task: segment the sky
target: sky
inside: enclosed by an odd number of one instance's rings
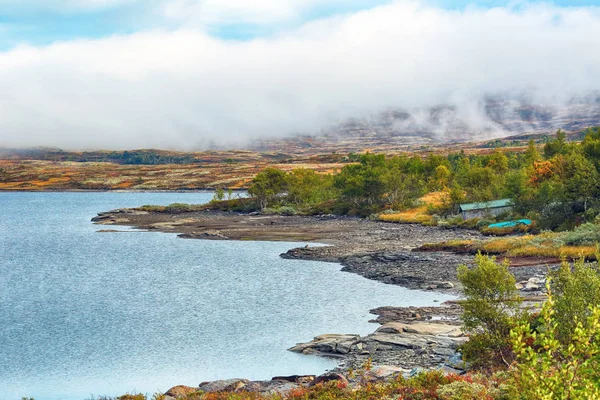
[[[67,149],[111,149],[158,148],[193,150],[215,145],[234,146],[264,137],[282,137],[297,133],[312,133],[348,118],[372,115],[388,109],[420,109],[445,104],[456,106],[465,117],[482,126],[487,123],[481,113],[481,99],[492,94],[513,98],[523,95],[542,105],[562,104],[600,89],[600,0],[539,2],[518,1],[418,0],[0,0],[0,147],[52,146]]]

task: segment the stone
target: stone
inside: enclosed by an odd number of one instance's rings
[[[451,282],[442,282],[437,285],[437,288],[442,289],[451,289],[455,287],[455,285]]]
[[[334,334],[326,334],[315,337],[313,341],[306,343],[300,343],[288,350],[305,354],[317,352],[333,354],[348,354],[351,350],[352,346],[360,339],[360,335]]]
[[[409,324],[397,322],[391,322],[384,325],[377,330],[377,332],[386,333],[404,333],[402,332],[424,335],[432,335],[436,336],[439,335],[444,336],[452,334],[456,336],[456,331],[461,329],[455,325],[450,325],[438,323],[415,323]]]
[[[289,376],[277,376],[272,378],[272,381],[284,381],[296,383],[306,384],[311,382],[317,377],[314,375],[293,375]]]
[[[364,375],[368,380],[375,381],[385,381],[403,374],[407,372],[405,369],[399,367],[387,365],[379,365],[374,367]]]
[[[282,396],[286,396],[289,392],[298,388],[302,386],[298,383],[281,380],[273,380],[269,381],[257,381],[249,382],[242,390],[253,393],[258,393],[264,395],[273,395],[277,394]]]
[[[433,349],[433,353],[443,356],[450,357],[455,354],[455,350],[449,348],[443,347],[434,347]]]
[[[188,396],[199,391],[199,387],[195,387],[197,388],[181,385],[170,388],[164,395],[166,396],[170,396],[175,398]]]
[[[427,341],[417,335],[411,334],[403,334],[405,335],[397,334],[382,334],[376,333],[369,337],[370,340],[385,344],[389,344],[414,349],[423,348],[427,346]]]
[[[450,357],[446,363],[449,366],[455,369],[462,369],[462,370],[466,369],[466,366],[464,361],[463,361],[461,353],[456,352],[458,353],[456,353]]]
[[[458,369],[453,368],[446,365],[444,365],[439,368],[440,372],[441,370],[446,376],[449,375],[461,375],[465,373],[465,371]]]
[[[319,384],[328,382],[335,381],[339,382],[344,385],[348,385],[348,381],[343,375],[336,373],[326,373],[315,378],[309,385],[310,386],[314,386]]]
[[[528,282],[523,290],[524,291],[535,291],[540,289],[540,286],[537,284],[532,282]]]
[[[245,387],[249,380],[236,378],[237,379],[220,380],[209,382],[204,382],[199,385],[199,390],[207,393],[222,392],[235,392],[240,390]]]

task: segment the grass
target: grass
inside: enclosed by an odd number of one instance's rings
[[[596,258],[597,248],[597,235],[600,230],[600,225],[592,225],[584,224],[573,231],[561,232],[546,232],[536,235],[527,235],[497,238],[488,240],[456,240],[439,243],[431,243],[423,245],[420,249],[428,251],[450,251],[473,254],[479,251],[485,254],[503,255],[517,257],[546,257],[576,259],[583,257],[592,260]]]
[[[435,225],[435,218],[427,212],[433,206],[440,206],[444,201],[448,192],[440,191],[429,193],[418,200],[418,206],[408,210],[400,212],[386,212],[379,215],[378,219],[385,222],[406,223],[415,223],[427,225]]]
[[[288,164],[278,164],[267,157],[256,153],[247,153],[235,163],[225,163],[220,156],[203,158],[201,164],[179,165],[125,165],[106,162],[84,162],[21,160],[0,160],[0,190],[12,191],[77,190],[192,190],[225,187],[233,189],[245,189],[254,176],[267,166],[277,167],[287,171],[296,168],[308,168],[320,173],[329,173],[340,169],[346,164],[310,162],[302,159],[295,160]]]

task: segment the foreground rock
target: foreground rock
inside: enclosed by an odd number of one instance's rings
[[[366,384],[393,380],[401,376],[407,377],[415,375],[415,371],[410,371],[395,366],[381,365],[365,370],[356,371],[351,374],[333,371],[318,376],[312,375],[298,375],[275,377],[270,380],[260,381],[250,381],[246,379],[233,379],[204,382],[197,387],[177,386],[170,389],[165,393],[165,400],[174,400],[198,393],[235,393],[241,396],[245,393],[255,393],[263,395],[276,395],[285,396],[298,389],[307,388],[332,382],[343,387],[357,388]],[[460,371],[446,367],[445,373],[455,373]]]
[[[434,368],[449,363],[451,358],[456,355],[458,346],[467,340],[458,326],[450,324],[438,323],[412,323],[390,322],[380,327],[375,333],[363,337],[356,335],[328,334],[315,337],[311,342],[298,344],[288,350],[304,354],[339,358],[343,368],[359,368],[368,360],[377,365],[389,365],[406,370],[410,370],[414,368]]]

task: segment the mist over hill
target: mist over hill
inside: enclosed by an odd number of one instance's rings
[[[490,96],[470,107],[446,105],[424,108],[388,110],[372,116],[353,118],[311,135],[301,135],[285,140],[263,140],[251,147],[255,149],[272,150],[286,148],[290,151],[315,151],[318,147],[340,151],[360,151],[366,149],[393,149],[429,144],[475,141],[481,141],[527,133],[532,134],[550,134],[559,129],[571,132],[581,131],[589,127],[600,125],[600,94],[595,93],[584,97],[574,98],[563,104],[536,104],[524,96],[519,99],[508,99],[497,96]]]

